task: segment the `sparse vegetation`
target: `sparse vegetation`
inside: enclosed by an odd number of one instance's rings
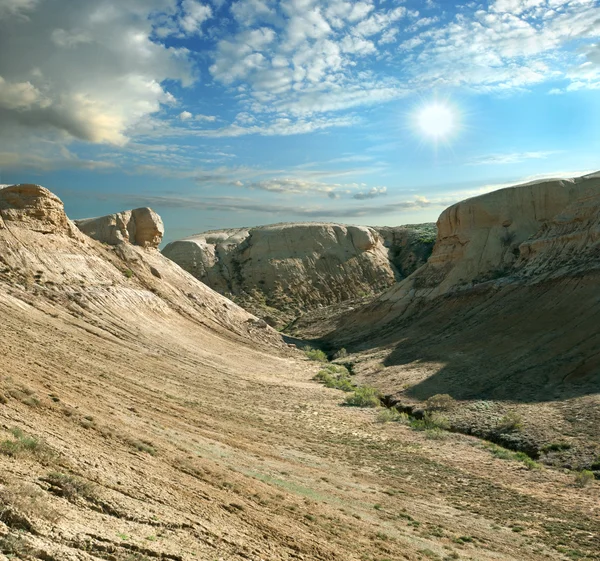
[[[380,394],[377,389],[369,386],[364,386],[355,389],[353,393],[346,398],[345,404],[349,406],[362,407],[370,407],[372,408],[380,406]]]
[[[448,394],[437,394],[428,398],[426,402],[426,407],[428,411],[446,411],[452,409],[456,405],[456,401]]]
[[[26,455],[30,455],[35,457],[41,461],[49,461],[54,455],[53,450],[42,440],[30,435],[25,434],[21,429],[16,427],[10,430],[14,439],[8,439],[0,442],[0,454],[15,458]]]
[[[14,519],[14,511],[27,520],[31,518],[40,518],[52,522],[56,522],[59,517],[58,513],[47,501],[46,496],[40,488],[31,484],[23,484],[16,486],[6,486],[0,489],[0,521]],[[25,521],[25,526],[29,523]]]
[[[338,389],[346,392],[350,392],[354,391],[355,387],[351,381],[349,371],[344,366],[329,364],[314,377],[314,379],[324,384],[326,387]]]
[[[130,269],[126,269],[124,272],[125,277],[129,279],[131,279],[132,278],[134,274],[132,270]]]
[[[340,359],[345,358],[348,356],[348,353],[346,349],[344,348],[342,348],[333,354],[333,359],[336,360]]]
[[[54,472],[47,475],[43,480],[50,484],[54,493],[65,498],[73,503],[78,497],[87,498],[93,497],[94,488],[90,483],[79,478],[71,475]]]
[[[505,432],[519,432],[523,430],[523,419],[521,415],[515,411],[511,411],[503,416],[500,420],[497,426],[497,430],[502,433]]]
[[[449,420],[444,416],[438,413],[434,413],[426,412],[422,419],[413,419],[410,423],[411,428],[417,431],[448,430],[450,426]]]
[[[0,537],[0,551],[9,558],[20,559],[31,559],[37,557],[35,549],[23,535],[17,534],[8,534]]]
[[[485,446],[494,456],[500,459],[519,461],[523,462],[528,469],[540,469],[541,465],[533,460],[532,458],[522,451],[516,452],[507,449],[492,443],[486,443]]]
[[[320,362],[327,362],[327,355],[323,351],[319,349],[308,348],[304,351],[306,356],[309,360]]]
[[[575,481],[575,485],[581,488],[585,487],[591,484],[595,478],[594,473],[589,470],[584,470],[576,474]]]
[[[133,439],[128,441],[131,446],[139,451],[147,453],[153,456],[157,454],[157,451],[153,445],[149,442],[140,440]]]
[[[409,416],[405,413],[398,412],[396,409],[390,408],[382,408],[378,413],[377,418],[377,422],[382,423],[394,422],[407,423],[409,420]]]

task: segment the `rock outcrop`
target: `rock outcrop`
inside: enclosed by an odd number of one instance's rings
[[[65,233],[72,237],[75,230],[71,221],[67,218],[62,201],[47,189],[35,184],[4,185],[0,190],[0,228],[9,227],[13,224],[19,227],[46,234],[55,233]]]
[[[460,202],[447,209],[439,216],[437,240],[431,256],[425,265],[417,270],[408,278],[384,293],[365,310],[371,322],[376,316],[384,322],[397,316],[412,307],[418,307],[423,299],[430,300],[455,291],[468,289],[490,280],[509,277],[523,269],[536,247],[546,245],[545,236],[556,237],[563,227],[566,233],[569,228],[580,227],[583,213],[593,213],[595,197],[600,194],[600,176],[594,175],[565,180],[550,180],[503,189]],[[557,252],[562,242],[553,241]],[[582,216],[573,217],[573,212],[578,212]],[[564,226],[571,220],[571,226]]]
[[[163,234],[162,219],[150,209],[137,209],[102,218],[78,221],[78,226],[89,235],[84,235],[67,217],[61,200],[45,188],[35,185],[14,185],[0,188],[0,288],[8,286],[11,303],[17,297],[48,313],[55,313],[53,309],[68,310],[76,317],[110,318],[103,327],[124,337],[138,330],[140,323],[155,322],[158,326],[166,317],[178,322],[182,318],[198,325],[211,325],[211,329],[258,343],[285,346],[278,334],[272,329],[257,328],[254,322],[259,320],[194,278],[159,252],[145,250],[157,246]],[[104,245],[91,238],[117,246]],[[0,291],[0,301],[7,295]]]
[[[403,393],[409,397],[424,399],[436,393],[448,393],[459,399],[512,399],[539,401],[578,396],[599,391],[600,385],[600,332],[596,323],[600,313],[598,290],[600,279],[600,174],[568,180],[552,180],[505,189],[463,201],[444,211],[438,222],[438,238],[432,255],[427,264],[365,306],[336,318],[330,332],[323,337],[334,349],[343,346],[356,351],[382,352],[384,366],[402,366],[402,383],[411,388]],[[391,382],[398,370],[390,368],[387,375],[379,374],[371,380],[387,392],[403,392]]]
[[[159,215],[149,208],[140,208],[95,218],[76,220],[75,223],[80,230],[93,239],[111,245],[116,245],[126,242],[143,247],[157,248],[161,242],[164,234],[164,225]]]
[[[253,312],[273,321],[273,317],[283,312],[279,319],[286,322],[308,310],[381,292],[425,262],[432,247],[431,226],[425,225],[412,227],[380,229],[362,226],[350,226],[326,223],[293,223],[243,229],[208,232],[170,243],[164,248],[163,253],[197,278],[219,292],[234,298]]]

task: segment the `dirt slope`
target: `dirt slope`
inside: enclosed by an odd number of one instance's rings
[[[0,323],[0,549],[6,556],[52,560],[308,560],[461,559],[484,560],[598,559],[600,520],[596,483],[585,489],[574,488],[572,475],[552,470],[524,470],[521,463],[496,459],[475,439],[455,434],[433,441],[405,426],[376,424],[375,412],[341,407],[342,392],[326,389],[310,380],[318,368],[282,342],[278,335],[153,251],[123,244],[111,249],[80,234],[61,213],[61,203],[40,189],[22,187],[9,198],[22,208],[7,212],[6,193],[0,192],[1,230]]]

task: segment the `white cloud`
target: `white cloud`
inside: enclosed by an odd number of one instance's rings
[[[7,81],[0,75],[0,109],[13,110],[26,110],[35,105],[42,107],[45,103],[42,93],[29,82],[15,82],[11,83]]]
[[[519,152],[500,154],[494,154],[482,156],[474,159],[471,163],[471,165],[500,165],[520,163],[528,160],[537,159],[546,159],[551,156],[560,153],[556,151],[530,151],[526,152]]]
[[[183,121],[186,121],[193,118],[193,116],[191,112],[187,111],[184,111],[179,114],[179,119]]]
[[[179,20],[179,23],[183,31],[188,34],[201,34],[201,28],[203,23],[212,17],[212,11],[211,7],[195,0],[183,0],[182,5],[183,13]]]
[[[381,196],[387,195],[387,187],[373,187],[367,191],[363,191],[355,194],[353,196],[354,199],[361,200],[372,199]]]
[[[278,3],[265,0],[239,0],[230,8],[239,26],[234,34],[219,41],[210,72],[216,80],[226,85],[246,84],[243,101],[247,113],[278,113],[284,118],[290,115],[310,115],[354,107],[358,105],[384,102],[401,96],[405,92],[399,81],[392,77],[382,78],[369,72],[366,66],[361,69],[362,60],[379,54],[373,37],[389,31],[382,44],[393,41],[394,32],[389,27],[406,15],[406,8],[377,9],[372,1],[353,2],[338,0],[323,2],[312,0],[284,0]]]
[[[37,6],[41,0],[0,0],[0,19],[12,17],[17,17],[26,19],[26,14]]]
[[[401,47],[412,69],[412,86],[416,88],[434,85],[453,86],[466,86],[484,92],[493,90],[506,91],[522,89],[552,79],[569,78],[568,68],[580,55],[570,47],[576,41],[588,40],[600,37],[600,7],[595,0],[495,0],[487,10],[478,5],[473,11],[461,13],[443,26],[429,29],[402,42]]]
[[[121,144],[127,141],[129,128],[174,100],[162,84],[168,79],[191,83],[193,74],[186,50],[165,47],[151,39],[153,25],[150,16],[158,11],[169,12],[176,10],[176,0],[101,0],[94,2],[71,0],[37,2],[20,0],[0,0],[0,68],[0,138],[10,137],[14,143],[21,137],[48,135],[52,138],[76,138],[93,142]],[[5,53],[18,53],[18,56],[6,56]]]

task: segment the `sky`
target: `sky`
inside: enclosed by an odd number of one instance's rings
[[[71,219],[95,216],[148,205],[164,217],[167,242],[207,230],[294,221],[330,221],[355,224],[392,225],[435,221],[444,208],[462,199],[511,184],[552,176],[573,177],[600,169],[600,0],[491,0],[486,2],[434,0],[234,0],[0,0],[0,183],[39,183],[61,196]]]

